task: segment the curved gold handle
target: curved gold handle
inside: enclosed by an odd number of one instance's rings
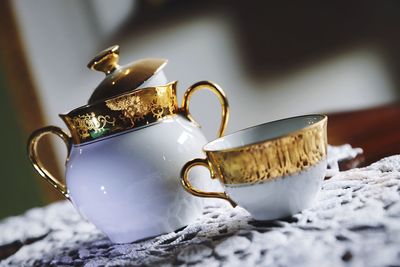
[[[216,94],[220,102],[222,109],[222,117],[220,127],[218,133],[218,137],[221,137],[226,129],[229,117],[229,106],[228,101],[223,90],[216,84],[212,82],[208,81],[201,81],[194,84],[187,89],[183,97],[182,108],[181,108],[188,118],[192,121],[195,121],[190,114],[189,109],[190,98],[192,94],[201,89],[207,89]]]
[[[46,169],[38,156],[37,147],[39,140],[44,136],[51,133],[56,135],[63,140],[67,147],[68,155],[69,155],[72,143],[71,137],[61,129],[55,126],[48,126],[37,130],[30,135],[28,142],[28,152],[29,158],[35,170],[57,190],[68,199],[69,199],[68,191],[64,183],[57,179]]]
[[[203,166],[207,168],[210,172],[212,176],[213,177],[214,177],[209,165],[207,159],[196,158],[186,163],[183,167],[181,171],[181,183],[185,190],[191,194],[199,197],[212,198],[218,198],[223,199],[227,201],[234,207],[237,205],[225,192],[208,192],[202,191],[193,187],[190,182],[188,177],[190,169],[195,166]]]

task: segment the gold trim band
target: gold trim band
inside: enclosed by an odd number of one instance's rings
[[[326,130],[327,124],[327,118],[325,115],[321,120],[298,131],[289,134],[283,137],[241,147],[224,150],[210,151],[205,150],[211,166],[212,172],[222,180],[224,184],[247,184],[263,182],[284,176],[294,174],[309,168],[325,158],[327,153],[327,134]]]
[[[179,112],[177,101],[176,92],[177,81],[161,86],[141,89],[106,100],[78,108],[65,115],[60,115],[71,132],[72,139],[74,144],[80,144],[125,131],[126,130],[141,127],[158,121],[168,116],[176,114]]]

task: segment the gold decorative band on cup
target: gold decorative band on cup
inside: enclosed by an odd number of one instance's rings
[[[152,87],[138,90],[76,109],[65,115],[60,115],[70,130],[74,144],[80,144],[117,133],[147,125],[158,121],[168,116],[179,113],[176,94],[176,88],[177,82],[172,82],[164,86]]]
[[[263,182],[275,179],[279,177],[286,176],[300,172],[311,167],[326,157],[327,153],[327,138],[326,134],[327,120],[325,116],[323,119],[307,127],[279,138],[265,141],[260,143],[247,145],[243,147],[214,151],[206,151],[213,173],[222,180],[224,184],[247,184]]]

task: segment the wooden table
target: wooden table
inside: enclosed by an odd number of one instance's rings
[[[368,165],[380,159],[391,155],[400,154],[400,103],[388,105],[364,110],[329,114],[328,129],[328,140],[331,145],[340,145],[345,143],[349,143],[354,147],[361,147],[364,151],[363,158],[357,158],[362,167]]]

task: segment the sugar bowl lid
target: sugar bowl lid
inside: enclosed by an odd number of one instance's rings
[[[149,58],[136,61],[123,66],[118,65],[119,55],[119,45],[114,45],[102,51],[87,64],[88,68],[106,73],[106,76],[102,82],[95,89],[88,101],[88,104],[92,104],[98,101],[110,98],[130,91],[134,91],[138,87],[156,74],[167,64],[167,60],[156,58]]]

